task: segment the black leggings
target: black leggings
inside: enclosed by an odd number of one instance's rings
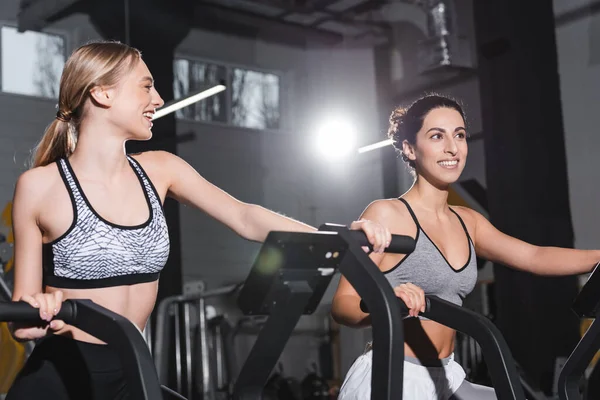
[[[34,400],[38,399],[51,400],[127,400],[131,399],[118,354],[108,346],[83,342],[57,335],[52,335],[41,340],[37,345],[13,384],[7,395],[6,400]]]

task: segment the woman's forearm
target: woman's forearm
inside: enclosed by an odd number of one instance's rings
[[[538,247],[535,257],[531,260],[531,264],[529,268],[533,273],[544,275],[571,275],[582,274],[591,272],[594,267],[600,260],[600,251],[594,250],[583,250],[554,247]]]
[[[270,231],[283,231],[306,232],[315,232],[317,229],[311,226],[269,210],[258,205],[248,204],[243,213],[243,226],[241,234],[246,239],[259,242],[263,242]]]
[[[333,319],[338,323],[350,327],[357,328],[369,326],[371,323],[370,315],[361,311],[360,306],[360,298],[349,295],[340,295],[333,298],[331,312]]]

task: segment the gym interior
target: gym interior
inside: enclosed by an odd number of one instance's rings
[[[467,116],[469,159],[459,180],[450,186],[448,204],[473,208],[507,234],[537,245],[596,250],[600,242],[600,189],[596,109],[600,101],[600,0],[556,0],[549,2],[506,0],[32,0],[1,0],[0,11],[0,301],[10,303],[14,263],[11,211],[16,179],[30,167],[32,151],[56,113],[61,72],[72,50],[92,40],[117,40],[139,49],[167,106],[180,105],[157,118],[150,141],[133,145],[130,150],[165,150],[178,155],[212,183],[243,202],[256,204],[318,228],[326,223],[349,226],[373,200],[400,196],[412,186],[414,178],[386,136],[389,114],[398,105],[407,105],[427,92],[459,98]],[[269,317],[246,312],[238,300],[264,247],[259,243],[248,241],[204,213],[168,198],[164,206],[170,237],[170,256],[160,278],[157,302],[143,335],[160,383],[188,399],[230,399],[243,366]],[[462,306],[490,320],[505,340],[518,375],[518,385],[528,399],[563,399],[559,373],[594,320],[591,312],[582,317],[571,306],[591,275],[551,277],[531,275],[477,258],[477,284]],[[374,334],[370,327],[349,329],[331,318],[331,301],[342,272],[336,269],[313,308],[294,321],[283,350],[269,368],[263,398],[296,400],[335,399],[346,374]],[[14,341],[5,322],[0,323],[0,399],[6,393],[35,345]],[[454,354],[471,382],[494,385],[480,343],[459,331]],[[600,368],[595,368],[597,346],[577,383],[580,399],[600,399]]]

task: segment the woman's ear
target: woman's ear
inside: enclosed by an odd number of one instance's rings
[[[403,140],[402,145],[402,152],[404,157],[409,160],[414,161],[416,158],[413,146],[406,140]]]
[[[112,104],[114,99],[114,89],[102,86],[96,86],[90,90],[90,96],[93,102],[97,105],[105,108],[109,108]]]

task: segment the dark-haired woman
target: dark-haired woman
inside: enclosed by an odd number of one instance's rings
[[[389,136],[416,178],[411,188],[399,198],[377,200],[370,204],[361,217],[380,222],[393,233],[412,236],[416,241],[415,251],[409,255],[387,254],[372,254],[371,258],[385,274],[396,293],[410,307],[410,316],[405,321],[405,352],[403,398],[423,400],[434,399],[496,399],[494,389],[473,384],[465,380],[465,372],[453,357],[455,333],[452,329],[418,316],[419,311],[424,311],[424,295],[434,295],[458,305],[473,289],[477,280],[476,255],[518,269],[544,275],[569,275],[589,272],[600,259],[600,251],[535,246],[504,234],[496,229],[482,215],[468,208],[449,206],[447,202],[449,185],[458,180],[466,162],[468,153],[467,132],[463,108],[455,101],[445,96],[429,95],[418,100],[407,108],[394,110],[390,118]],[[342,278],[333,300],[332,313],[335,320],[347,326],[361,327],[370,324],[369,316],[361,311],[359,306],[360,298],[348,281]],[[372,350],[369,343],[366,352],[355,361],[346,377],[339,396],[340,400],[370,399]]]

